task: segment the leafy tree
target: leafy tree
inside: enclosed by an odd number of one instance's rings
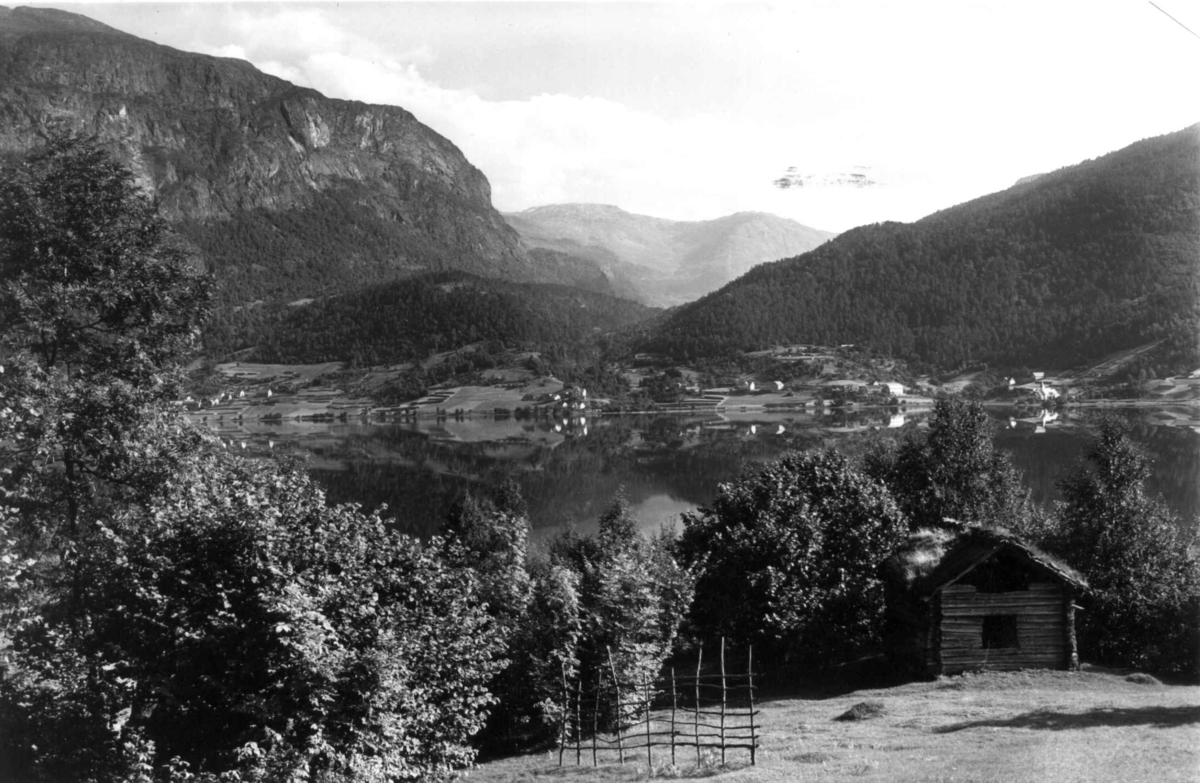
[[[684,385],[678,378],[678,371],[675,376],[665,373],[656,375],[652,374],[644,378],[639,386],[646,391],[655,403],[672,403],[683,399],[686,393]]]
[[[183,422],[173,404],[178,354],[191,344],[206,306],[207,283],[170,242],[130,175],[91,142],[60,138],[0,179],[0,286],[5,364],[0,380],[0,635],[5,666],[0,682],[0,778],[119,781],[186,778],[189,767],[203,778],[357,780],[411,779],[443,774],[469,763],[475,753],[467,741],[483,722],[499,643],[471,570],[452,568],[414,541],[389,532],[381,519],[348,506],[327,506],[322,493],[297,471],[235,461],[206,448],[207,438]]]
[[[7,739],[27,756],[24,761],[48,779],[118,780],[128,773],[128,750],[155,774],[182,763],[212,775],[235,771],[245,779],[395,780],[445,773],[469,763],[475,754],[468,740],[481,727],[491,698],[486,688],[496,669],[497,635],[482,606],[472,572],[447,567],[431,550],[388,530],[383,519],[348,506],[327,506],[321,492],[301,473],[229,458],[199,457],[180,480],[149,508],[129,507],[77,560],[90,586],[81,605],[71,604],[49,583],[26,579],[7,595],[16,674],[0,688]]]
[[[597,537],[582,537],[570,532],[552,542],[550,554],[526,554],[528,527],[525,505],[514,483],[507,483],[490,499],[462,498],[447,520],[446,559],[479,575],[489,610],[506,645],[502,670],[492,683],[499,702],[493,713],[489,740],[498,745],[526,745],[549,739],[560,718],[562,677],[582,677],[590,684],[600,672],[609,675],[609,653],[622,681],[641,681],[655,674],[671,648],[691,594],[690,576],[674,562],[666,540],[641,537],[622,497],[602,516]]]
[[[914,528],[941,526],[946,519],[1000,526],[1019,534],[1037,534],[1043,525],[1042,514],[1030,499],[1018,473],[1006,455],[993,446],[991,421],[978,401],[942,395],[937,399],[928,430],[924,433],[912,433],[896,449],[883,444],[868,455],[863,465],[868,474],[884,482]]]
[[[17,167],[4,170],[0,185],[0,266],[4,306],[0,320],[8,347],[28,350],[43,367],[56,367],[71,375],[147,383],[167,364],[192,345],[207,304],[207,280],[193,266],[179,244],[172,243],[151,202],[138,190],[130,171],[107,154],[96,142],[73,137],[55,137]]]
[[[883,606],[883,587],[876,573],[877,565],[900,543],[908,523],[882,484],[855,469],[843,455],[831,450],[789,455],[764,468],[722,486],[712,504],[684,517],[684,531],[678,545],[683,563],[697,572],[696,595],[690,611],[694,632],[708,637],[725,636],[740,644],[755,644],[767,654],[828,663],[859,653],[877,643]]]
[[[425,381],[415,372],[404,372],[390,379],[380,388],[374,392],[374,398],[385,404],[394,404],[412,401],[424,396],[428,393],[428,387]]]
[[[528,553],[528,510],[515,482],[508,481],[488,500],[466,495],[453,506],[444,531],[446,559],[457,566],[471,569],[481,582],[481,593],[505,647],[490,689],[496,697],[484,742],[503,749],[536,744],[552,737],[561,716],[561,683],[564,675],[574,676],[578,671],[582,624],[578,574],[552,562],[544,554]]]
[[[0,168],[0,353],[5,362],[0,382],[0,543],[8,569],[7,596],[24,600],[5,604],[4,627],[8,634],[33,620],[22,612],[53,608],[73,633],[86,627],[85,604],[96,587],[87,576],[86,558],[93,547],[102,545],[114,519],[131,503],[148,503],[180,467],[181,459],[201,441],[198,433],[179,425],[170,404],[179,378],[171,363],[192,344],[208,305],[208,282],[169,238],[150,204],[136,189],[132,175],[92,141],[58,136],[20,163]],[[62,648],[61,667],[16,669],[8,686],[21,676],[83,675],[96,686],[90,697],[102,698],[97,673],[67,635],[48,639],[43,652]],[[71,741],[78,754],[93,748],[85,731]],[[51,695],[48,709],[68,709]]]
[[[1098,438],[1075,469],[1058,483],[1065,500],[1057,507],[1057,525],[1045,543],[1081,570],[1089,580],[1088,611],[1081,616],[1081,649],[1103,662],[1195,676],[1200,672],[1200,562],[1196,558],[1194,536],[1185,535],[1179,519],[1157,498],[1147,496],[1143,485],[1150,472],[1149,460],[1130,440],[1122,423],[1109,419],[1102,424]]]
[[[170,239],[148,200],[137,190],[131,173],[90,140],[54,138],[18,166],[0,170],[0,355],[7,355],[0,393],[7,414],[0,422],[0,464],[8,471],[3,485],[9,502],[21,510],[28,545],[61,553],[88,535],[108,503],[143,497],[172,474],[176,458],[194,444],[194,435],[171,425],[170,399],[175,399],[179,377],[172,364],[193,345],[208,305],[208,281]]]
[[[496,492],[494,499],[479,499],[468,493],[453,505],[444,529],[444,557],[449,564],[472,571],[481,584],[481,594],[503,645],[497,654],[497,673],[490,687],[498,702],[491,713],[489,737],[493,742],[509,744],[535,711],[539,700],[530,688],[530,662],[523,660],[530,640],[527,628],[535,586],[527,567],[527,545],[529,526],[526,507],[515,482],[508,481]]]
[[[531,596],[531,583],[526,564],[529,528],[527,508],[516,484],[510,480],[497,491],[494,499],[478,499],[468,494],[459,499],[452,508],[444,528],[446,561],[458,567],[471,569],[480,580],[490,613],[496,620],[503,636],[511,636],[528,607]]]
[[[671,650],[692,597],[693,581],[690,572],[675,561],[669,540],[663,535],[648,539],[639,533],[624,496],[620,494],[599,522],[599,531],[595,537],[582,537],[569,531],[554,542],[551,548],[551,565],[570,570],[578,580],[578,598],[581,629],[576,656],[583,682],[595,682],[602,671],[607,678],[610,662],[622,683],[640,683],[655,676]]]
[[[553,564],[544,556],[532,556],[528,562],[531,592],[526,611],[511,640],[509,650],[510,664],[500,677],[498,712],[508,720],[504,739],[510,745],[529,745],[550,740],[559,724],[562,709],[561,684],[564,673],[571,678],[579,672],[579,649],[583,630],[578,575],[568,568]]]

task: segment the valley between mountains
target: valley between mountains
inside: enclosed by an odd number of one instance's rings
[[[504,215],[492,208],[488,180],[456,147],[401,108],[337,100],[262,73],[245,62],[178,51],[62,11],[15,8],[0,15],[0,153],[17,159],[54,131],[93,134],[128,164],[197,261],[216,276],[218,308],[204,335],[206,362],[343,363],[347,368],[396,367],[394,387],[418,390],[453,381],[468,385],[492,367],[523,368],[531,354],[560,381],[596,376],[610,397],[638,391],[620,386],[636,355],[652,356],[654,366],[684,366],[709,379],[829,380],[827,368],[766,367],[759,350],[798,345],[855,346],[836,380],[914,381],[984,368],[999,380],[1029,369],[1075,372],[1124,354],[1103,380],[1123,397],[1149,380],[1189,374],[1200,366],[1197,247],[1200,243],[1200,126],[1189,127],[1040,177],[1014,176],[1015,186],[912,222],[863,226],[838,236],[759,212],[688,223],[632,214],[611,205],[555,204]]]

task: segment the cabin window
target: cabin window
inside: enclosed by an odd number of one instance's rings
[[[1016,615],[994,615],[984,617],[982,628],[982,649],[1020,648]]]

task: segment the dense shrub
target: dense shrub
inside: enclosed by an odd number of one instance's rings
[[[620,495],[600,520],[597,536],[583,537],[569,531],[551,544],[551,565],[569,571],[576,580],[581,630],[575,654],[579,675],[585,683],[594,683],[602,672],[606,678],[611,668],[622,683],[641,683],[655,677],[672,648],[692,597],[693,581],[691,573],[675,561],[670,541],[663,535],[648,538],[639,534],[624,497]]]
[[[357,781],[410,779],[444,774],[468,764],[475,755],[469,743],[493,697],[486,689],[498,661],[495,623],[484,613],[473,571],[450,567],[416,541],[389,532],[383,520],[351,506],[330,506],[308,478],[293,470],[238,461],[213,451],[211,440],[179,419],[177,362],[193,342],[207,305],[207,282],[173,243],[127,171],[92,142],[56,138],[17,168],[0,172],[0,527],[0,780],[135,781],[201,779]]]
[[[641,537],[623,499],[618,499],[600,521],[598,536],[585,537],[569,531],[552,542],[548,551],[527,552],[528,521],[525,506],[514,484],[508,483],[489,500],[468,496],[458,501],[447,522],[445,548],[447,561],[475,572],[483,588],[481,593],[506,648],[490,689],[497,697],[484,743],[495,748],[529,747],[552,740],[562,714],[562,682],[580,677],[590,686],[601,672],[607,679],[612,665],[623,682],[652,679],[670,653],[691,596],[691,576],[675,563],[666,539]]]
[[[878,642],[884,593],[875,569],[900,541],[907,529],[907,521],[882,484],[855,469],[845,457],[833,450],[792,455],[722,486],[712,504],[684,517],[684,531],[679,543],[682,562],[697,571],[696,595],[690,612],[694,632],[706,638],[727,637],[740,644],[754,644],[769,655],[830,664],[873,647]]]
[[[526,564],[529,527],[526,508],[515,483],[508,482],[491,498],[478,498],[470,493],[458,499],[450,511],[443,532],[444,559],[456,567],[470,570],[480,582],[480,595],[495,625],[502,647],[498,651],[497,670],[489,689],[497,699],[490,712],[487,730],[481,740],[486,744],[502,746],[521,742],[518,738],[526,733],[528,718],[535,711],[536,699],[531,698],[527,669],[518,650],[525,641],[525,632],[534,594],[534,584]]]
[[[383,519],[348,506],[327,506],[320,492],[303,474],[224,458],[205,458],[145,512],[131,509],[105,529],[103,539],[77,554],[78,568],[67,581],[51,571],[6,593],[13,668],[0,686],[6,743],[21,752],[17,770],[50,779],[118,780],[130,773],[130,749],[152,776],[181,761],[210,774],[236,771],[245,779],[389,780],[414,779],[463,767],[475,756],[468,741],[484,722],[498,643],[470,571],[451,569],[416,541],[388,532]],[[70,588],[76,577],[88,587],[79,595]]]

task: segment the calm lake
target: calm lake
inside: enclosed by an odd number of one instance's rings
[[[436,532],[450,504],[464,489],[482,493],[511,476],[518,482],[529,505],[535,538],[547,538],[569,521],[587,532],[622,488],[634,513],[647,531],[678,521],[679,514],[712,501],[719,484],[737,477],[746,468],[775,459],[788,450],[832,446],[850,454],[861,453],[876,438],[903,437],[907,429],[922,426],[927,412],[898,414],[878,410],[843,414],[831,412],[709,416],[618,416],[555,422],[508,419],[425,420],[414,423],[247,423],[236,439],[247,452],[296,453],[326,487],[331,500],[360,502],[369,509],[385,503],[402,530],[425,537]],[[1011,455],[1038,503],[1049,504],[1058,498],[1055,483],[1079,459],[1094,434],[1101,411],[1080,407],[1051,414],[994,410],[997,444]],[[1195,525],[1200,506],[1200,408],[1105,409],[1131,423],[1133,437],[1155,461],[1149,491],[1161,495],[1189,528]]]

